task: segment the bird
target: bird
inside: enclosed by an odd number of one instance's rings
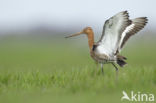
[[[120,53],[122,49],[125,45],[126,43],[129,39],[131,37],[144,28],[148,21],[147,17],[138,17],[133,19],[129,19],[129,14],[127,10],[126,10],[118,13],[106,20],[103,26],[102,34],[99,40],[100,41],[94,42],[94,32],[92,28],[90,27],[86,27],[82,30],[81,31],[70,35],[65,37],[66,38],[68,38],[84,34],[88,37],[88,43],[89,47],[90,55],[95,61],[96,63],[101,65],[101,70],[104,75],[103,66],[105,64],[112,64],[113,68],[114,66],[117,74],[118,72],[118,68],[116,65],[117,63],[120,67],[124,67],[124,65],[128,63],[126,63],[127,58],[126,57],[121,55]]]

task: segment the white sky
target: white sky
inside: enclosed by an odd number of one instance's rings
[[[147,16],[149,19],[149,26],[153,26],[152,27],[156,26],[155,21],[156,23],[156,0],[0,0],[0,27],[4,27],[12,28],[20,26],[30,26],[34,23],[40,22],[44,22],[55,25],[60,25],[65,27],[68,26],[75,24],[75,25],[80,23],[80,25],[85,26],[91,26],[97,28],[102,26],[105,20],[117,13],[124,10],[128,10],[130,14],[131,19],[132,18],[140,16]]]

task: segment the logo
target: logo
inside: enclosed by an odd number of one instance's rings
[[[122,93],[123,95],[121,99],[121,101],[125,100],[132,101],[146,101],[151,102],[149,101],[153,102],[154,100],[154,94],[149,94],[138,92],[136,93],[133,91],[130,92],[130,95],[128,95],[124,90]]]

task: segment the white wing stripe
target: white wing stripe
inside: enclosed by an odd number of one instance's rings
[[[123,41],[123,40],[127,33],[135,27],[135,24],[132,24],[127,27],[126,28],[123,33],[122,33],[120,42],[119,47],[119,49],[121,45]]]

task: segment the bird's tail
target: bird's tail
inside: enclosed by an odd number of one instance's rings
[[[117,55],[117,64],[121,67],[122,67],[126,64],[128,64],[124,61],[127,60],[127,58],[123,56],[119,55]]]

